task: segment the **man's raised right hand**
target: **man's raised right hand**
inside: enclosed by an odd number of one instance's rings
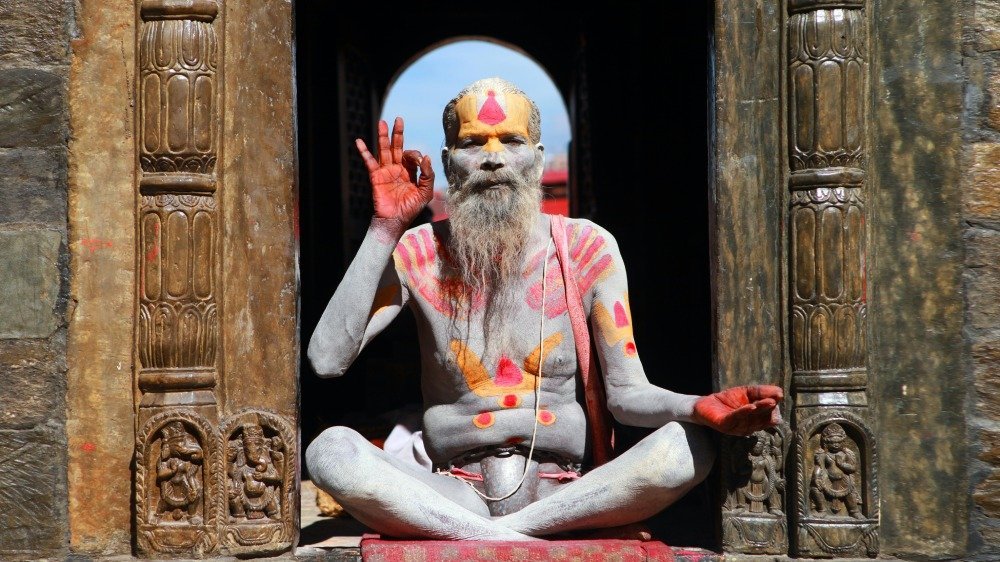
[[[383,120],[379,121],[378,130],[379,160],[375,159],[362,139],[356,139],[356,145],[370,174],[376,218],[396,219],[408,226],[417,215],[432,198],[434,178],[430,157],[415,150],[403,151],[403,118],[396,117],[390,142],[387,123]]]

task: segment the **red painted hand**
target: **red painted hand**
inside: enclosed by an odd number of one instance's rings
[[[408,225],[432,198],[434,177],[430,157],[415,150],[403,151],[403,119],[398,117],[394,121],[391,143],[389,137],[386,121],[380,120],[378,126],[379,160],[373,157],[363,140],[357,138],[356,145],[370,174],[376,217],[397,219]],[[417,173],[418,166],[420,171],[419,179]]]
[[[769,385],[735,387],[700,398],[695,404],[693,417],[696,421],[723,433],[742,436],[750,435],[756,431],[777,425],[782,420],[777,405],[783,398],[783,392],[780,387]]]

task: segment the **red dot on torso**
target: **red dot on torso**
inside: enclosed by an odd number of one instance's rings
[[[629,341],[625,345],[624,351],[627,356],[633,356],[637,354],[637,350],[636,346],[634,342]]]
[[[555,415],[551,412],[547,410],[543,410],[539,412],[538,417],[538,421],[545,425],[549,425],[555,421]]]
[[[476,427],[483,429],[491,426],[494,422],[494,418],[492,413],[488,412],[484,412],[479,414],[473,418],[473,422]]]
[[[509,394],[502,397],[501,405],[506,408],[511,408],[515,407],[519,404],[519,400],[517,396],[512,394]]]

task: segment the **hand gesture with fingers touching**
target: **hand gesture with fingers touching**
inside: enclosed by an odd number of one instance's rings
[[[403,150],[403,118],[397,117],[394,122],[391,141],[389,137],[388,127],[385,121],[380,120],[378,127],[378,160],[373,156],[362,139],[356,139],[356,146],[364,161],[369,173],[372,186],[376,217],[396,219],[408,225],[432,198],[434,177],[430,157],[415,150]]]
[[[769,385],[735,387],[703,397],[695,403],[694,416],[695,421],[726,434],[744,436],[777,425],[782,420],[777,405],[783,398],[783,392],[780,387]]]

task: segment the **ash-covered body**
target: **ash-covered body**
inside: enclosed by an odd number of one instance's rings
[[[390,140],[387,124],[380,122],[378,160],[360,139],[357,143],[372,180],[375,216],[364,240],[309,341],[309,357],[320,376],[343,375],[365,345],[409,305],[418,324],[424,406],[423,441],[436,472],[389,455],[346,427],[329,428],[308,447],[307,462],[313,481],[336,498],[353,516],[382,533],[397,536],[455,539],[518,540],[570,530],[624,525],[646,519],[684,494],[707,474],[714,456],[703,425],[743,435],[770,425],[781,390],[775,387],[742,387],[703,397],[680,394],[649,384],[634,341],[625,266],[613,235],[591,221],[570,218],[566,224],[566,251],[603,374],[608,410],[623,424],[659,429],[617,458],[582,475],[579,470],[588,448],[587,421],[580,400],[578,364],[563,275],[552,238],[550,217],[539,212],[543,158],[537,109],[524,94],[505,81],[487,78],[463,90],[445,109],[446,148],[441,156],[449,183],[449,220],[405,228],[432,196],[433,176],[429,157],[403,149],[403,121],[397,117]]]

